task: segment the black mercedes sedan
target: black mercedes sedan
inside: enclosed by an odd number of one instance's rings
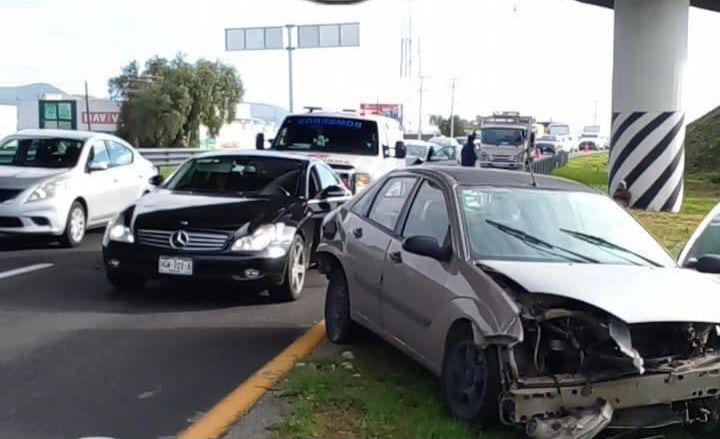
[[[314,158],[290,154],[265,151],[206,153],[186,161],[163,183],[117,215],[107,227],[103,241],[103,257],[108,280],[117,289],[141,289],[148,279],[159,278],[236,282],[248,290],[269,290],[272,298],[279,301],[290,301],[298,298],[302,292],[308,267],[319,240],[319,228],[325,215],[350,198],[351,194],[329,166]]]

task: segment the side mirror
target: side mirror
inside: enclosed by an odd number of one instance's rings
[[[265,138],[264,133],[261,132],[256,135],[256,144],[255,146],[257,150],[264,150],[265,148]]]
[[[402,159],[406,158],[406,148],[404,142],[400,141],[398,141],[395,146],[395,158]]]
[[[417,166],[421,165],[425,162],[422,157],[408,156],[406,158],[406,166]]]
[[[452,249],[448,246],[441,246],[434,237],[419,235],[407,238],[403,243],[403,249],[408,252],[411,253],[432,258],[442,262],[446,262],[450,260],[452,255]]]
[[[157,174],[149,178],[149,183],[154,186],[158,186],[162,184],[164,180],[164,178],[161,174]]]
[[[342,197],[349,196],[350,195],[348,191],[342,187],[333,185],[326,188],[319,192],[316,198],[324,200],[331,198]]]
[[[698,259],[693,268],[699,272],[715,274],[720,274],[720,255],[705,255]]]
[[[93,162],[89,164],[88,169],[90,172],[105,171],[109,168],[109,166],[107,162]]]

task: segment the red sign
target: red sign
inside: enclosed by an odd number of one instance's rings
[[[119,112],[90,112],[90,124],[117,124],[119,119]],[[88,122],[88,112],[82,112],[81,118],[83,124]]]
[[[360,106],[360,115],[379,115],[389,117],[401,121],[402,117],[402,104],[383,104],[377,103],[373,104],[369,103],[361,103]]]

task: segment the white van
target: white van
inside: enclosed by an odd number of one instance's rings
[[[360,191],[367,185],[393,169],[405,166],[405,147],[399,122],[393,119],[381,116],[360,116],[353,113],[330,113],[313,112],[305,114],[291,115],[286,117],[271,144],[271,150],[296,152],[313,156],[326,162],[335,170],[349,189],[356,193]],[[259,134],[256,141],[256,147],[261,150],[264,146],[264,136]]]

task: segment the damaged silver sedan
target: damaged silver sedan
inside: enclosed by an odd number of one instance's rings
[[[358,325],[368,328],[440,376],[445,402],[455,417],[488,425],[497,422],[522,427],[530,438],[592,438],[605,429],[645,429],[677,424],[716,423],[720,417],[720,284],[717,279],[680,267],[634,218],[606,197],[576,183],[559,179],[500,171],[442,167],[424,167],[394,171],[325,219],[322,231],[323,241],[318,249],[321,270],[329,277],[325,314],[328,339],[345,344],[358,335]]]

